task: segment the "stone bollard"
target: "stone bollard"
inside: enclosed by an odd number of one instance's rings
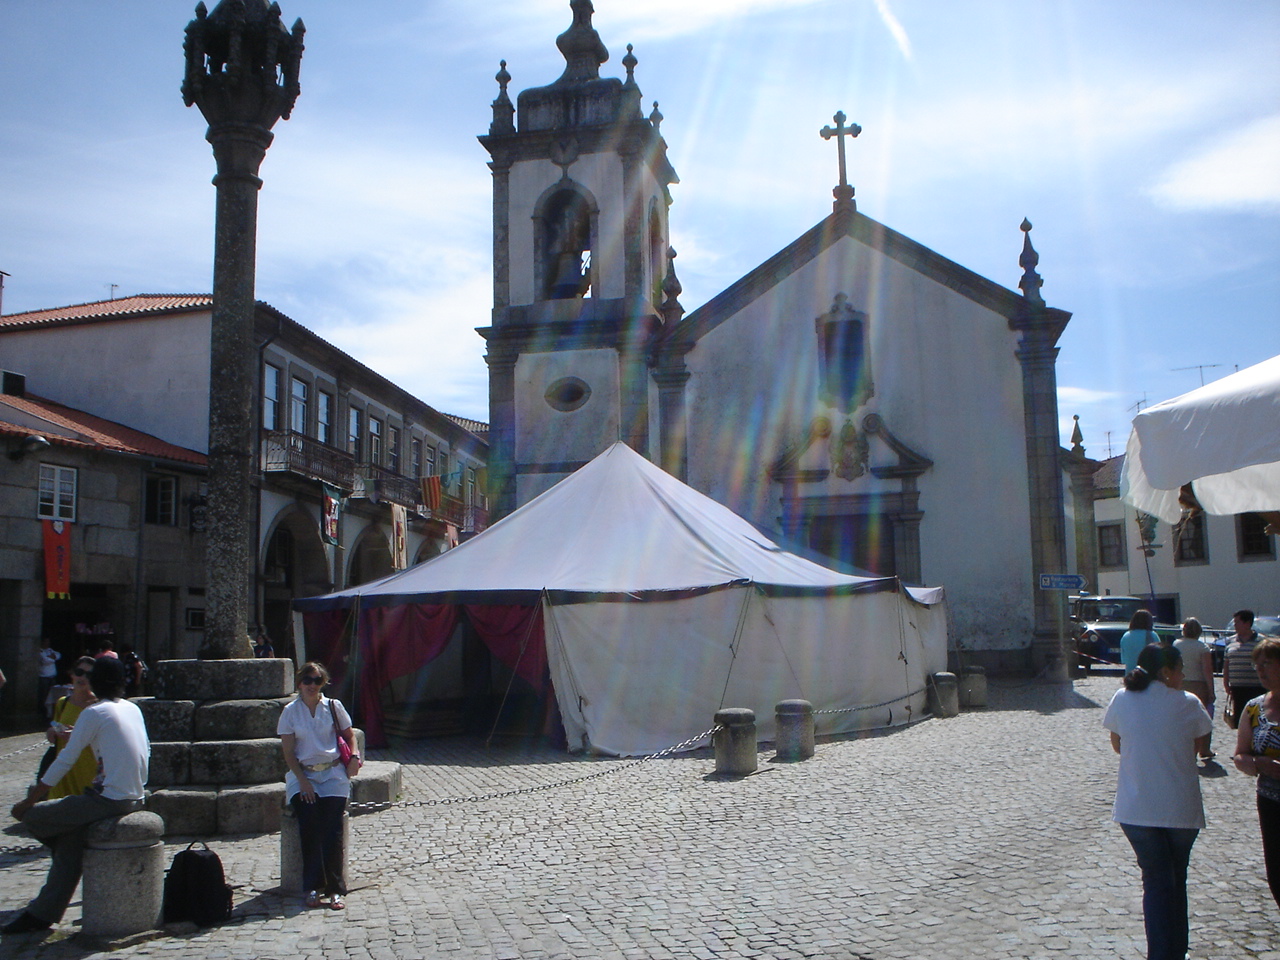
[[[282,812],[280,830],[281,883],[280,888],[282,893],[286,895],[302,896],[304,894],[301,844],[298,826],[294,810],[291,804],[285,804]],[[348,852],[350,848],[350,820],[348,812],[344,810],[341,839],[341,857],[339,873],[345,888],[348,878]]]
[[[82,876],[82,931],[87,935],[114,939],[133,935],[158,927],[161,921],[165,867],[163,837],[165,829],[163,819],[155,813],[140,811],[117,817],[107,818],[89,825],[87,833]]]
[[[815,735],[813,707],[809,701],[801,699],[791,699],[778,702],[775,708],[776,730],[776,761],[796,761],[808,759],[815,754]]]
[[[928,687],[928,708],[935,718],[946,718],[958,716],[959,711],[958,681],[955,674],[947,672],[941,672],[930,675]]]
[[[714,734],[713,742],[716,762],[715,770],[716,774],[745,775],[757,771],[756,729],[754,711],[746,708],[725,708],[714,714],[714,722],[723,727]]]
[[[987,707],[987,686],[985,672],[985,668],[978,666],[971,666],[963,669],[959,677],[958,686],[959,706],[967,709]]]

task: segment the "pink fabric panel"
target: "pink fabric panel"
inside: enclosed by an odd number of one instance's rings
[[[463,608],[482,641],[498,660],[527,682],[542,696],[546,691],[548,673],[544,626],[541,603],[531,606],[467,604]]]
[[[380,692],[396,678],[415,671],[439,655],[447,644],[458,621],[459,607],[449,604],[433,605],[405,604],[392,607],[375,607],[363,609],[360,614],[361,660],[359,665],[360,705],[368,746],[381,747],[386,745]]]

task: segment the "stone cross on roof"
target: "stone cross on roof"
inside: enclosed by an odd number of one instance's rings
[[[834,115],[835,127],[825,125],[819,133],[825,141],[835,137],[838,145],[839,184],[833,191],[836,210],[844,203],[854,207],[854,188],[848,185],[846,167],[846,152],[843,138],[847,135],[855,139],[862,131],[861,126],[855,123],[845,126],[846,116],[841,110]]]

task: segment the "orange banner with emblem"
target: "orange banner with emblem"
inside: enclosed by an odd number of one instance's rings
[[[67,521],[44,519],[43,524],[43,539],[45,558],[46,595],[47,599],[69,599],[70,583],[71,544],[70,540],[71,524]]]

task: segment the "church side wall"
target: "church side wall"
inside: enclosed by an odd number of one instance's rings
[[[0,336],[0,367],[27,375],[27,392],[122,423],[178,445],[206,453],[208,448],[209,349],[211,313],[206,312],[171,316],[7,332]]]
[[[829,417],[835,435],[848,418],[820,401],[816,318],[828,311],[839,292],[868,317],[875,393],[850,419],[858,427],[867,413],[877,413],[897,439],[935,463],[919,477],[921,573],[925,582],[947,587],[954,638],[965,646],[988,650],[1024,650],[1029,646],[1033,616],[1027,474],[1021,374],[1015,355],[1016,337],[1003,318],[852,239],[844,239],[705,336],[690,354],[690,484],[770,530],[780,529],[780,486],[772,482],[767,468],[789,445],[805,440],[815,416]],[[832,473],[823,481],[798,484],[803,497],[900,492],[901,482],[865,475],[849,482]],[[875,437],[870,439],[870,466],[895,465],[897,456]],[[825,440],[810,448],[800,467],[832,466]]]

